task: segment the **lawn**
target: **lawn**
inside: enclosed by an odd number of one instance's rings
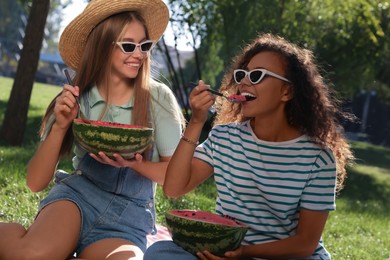
[[[357,158],[356,164],[348,169],[348,176],[345,187],[337,198],[337,210],[331,213],[325,229],[323,238],[327,247],[334,259],[390,259],[390,149],[361,142],[353,142],[352,146]],[[27,226],[33,221],[40,200],[47,194],[47,190],[37,193],[30,192],[26,186],[25,173],[25,167],[34,152],[38,139],[37,133],[41,119],[46,107],[54,96],[60,91],[59,87],[35,83],[32,95],[28,117],[28,123],[25,135],[25,144],[21,147],[10,147],[0,144],[0,221],[15,221]],[[164,211],[171,209],[198,209],[214,211],[214,201],[216,194],[212,179],[209,179],[197,189],[189,194],[179,199],[169,200],[163,195],[160,186],[157,190],[156,199],[156,205],[159,223],[164,223]],[[0,126],[2,124],[7,102],[12,85],[12,80],[0,77]],[[59,167],[66,170],[71,171],[70,158],[62,161]]]

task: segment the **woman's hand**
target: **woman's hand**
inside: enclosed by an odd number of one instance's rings
[[[132,168],[134,168],[135,164],[140,163],[142,163],[143,157],[141,154],[135,154],[134,158],[128,160],[124,159],[121,155],[117,154],[113,154],[114,159],[109,158],[104,152],[99,152],[98,154],[94,154],[90,153],[90,156],[101,163],[110,165],[119,168],[127,167]]]
[[[229,251],[225,253],[223,257],[219,257],[212,254],[208,251],[206,250],[202,252],[198,252],[197,255],[201,260],[234,260],[245,259],[243,258],[242,257],[242,246],[240,246],[240,247],[233,251]]]
[[[203,81],[199,80],[199,85],[194,88],[191,93],[189,98],[192,111],[191,121],[194,123],[202,123],[202,124],[206,122],[208,113],[208,109],[213,105],[215,100],[215,96],[206,89],[210,89],[210,85],[205,85]]]
[[[55,115],[56,119],[55,123],[59,128],[66,129],[70,126],[72,121],[76,117],[79,108],[76,101],[76,96],[79,96],[79,87],[75,87],[65,84],[62,92],[56,99],[54,110]]]

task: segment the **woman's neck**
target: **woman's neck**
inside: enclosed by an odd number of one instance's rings
[[[251,118],[250,123],[251,127],[256,136],[261,140],[273,142],[281,142],[291,140],[297,138],[303,134],[296,128],[292,126],[285,120],[275,120],[275,118],[267,120],[256,118]]]
[[[129,81],[120,80],[116,80],[114,81],[110,81],[109,86],[107,87],[103,84],[99,84],[98,82],[97,87],[101,96],[105,99],[108,104],[117,105],[122,105],[128,103],[130,99],[133,95],[134,89],[134,85]]]

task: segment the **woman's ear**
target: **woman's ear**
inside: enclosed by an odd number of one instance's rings
[[[281,100],[286,102],[290,100],[294,97],[293,89],[291,85],[289,84],[285,84],[283,87],[282,91],[282,95]]]

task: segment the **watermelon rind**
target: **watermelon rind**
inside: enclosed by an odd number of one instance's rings
[[[120,154],[125,159],[129,159],[133,158],[135,154],[144,152],[150,145],[153,139],[153,129],[151,128],[135,126],[131,126],[122,124],[117,124],[117,126],[105,125],[97,125],[92,122],[97,122],[99,121],[85,120],[74,120],[72,128],[75,139],[80,146],[90,153],[96,154],[101,151],[105,153],[108,157],[113,158],[114,153]]]
[[[187,251],[194,255],[198,252],[206,250],[210,251],[213,254],[219,256],[223,256],[225,252],[237,249],[240,245],[249,227],[237,222],[237,225],[227,225],[210,222],[206,220],[197,220],[175,214],[175,210],[171,210],[166,212],[165,216],[168,229],[173,241]],[[185,210],[195,214],[202,211],[192,210]]]

